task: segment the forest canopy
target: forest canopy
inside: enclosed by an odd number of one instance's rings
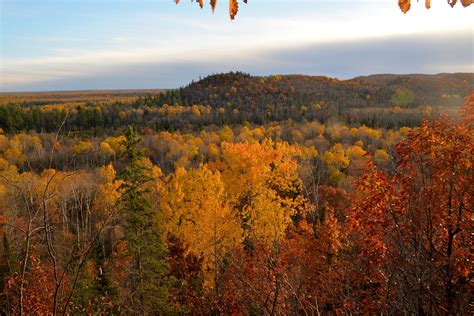
[[[0,301],[1,314],[263,314],[427,314],[439,311],[448,314],[466,314],[472,293],[472,241],[470,230],[473,224],[474,98],[471,74],[411,75],[376,75],[343,80],[325,77],[281,76],[256,77],[240,72],[211,75],[179,89],[163,91],[125,91],[3,94],[0,107],[0,274],[2,278]]]
[[[399,0],[400,14],[394,0],[390,11],[378,2],[318,1],[263,1],[249,5],[262,14],[243,29],[210,26],[185,18],[173,2],[126,2],[111,8],[108,2],[43,3],[10,1],[1,23],[6,26],[5,90],[118,87],[174,87],[170,89],[0,92],[0,315],[361,315],[472,315],[474,306],[474,235],[474,72],[442,73],[473,69],[469,62],[472,45],[468,7],[474,0],[449,0],[441,20],[435,11],[409,18],[412,0]],[[184,78],[223,68],[243,66],[254,73],[323,71],[345,77],[373,71],[407,71],[413,74],[371,74],[352,78],[292,74],[255,75],[239,71],[210,74],[179,87]],[[227,4],[231,21],[235,19],[246,0],[195,0],[201,8]],[[417,4],[423,12],[434,4],[427,0]],[[238,51],[254,52],[243,57]]]

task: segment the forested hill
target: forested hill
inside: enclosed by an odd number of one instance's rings
[[[279,75],[260,77],[238,72],[222,74],[213,74],[179,89],[170,90],[102,91],[51,93],[0,94],[0,128],[9,133],[22,131],[55,132],[67,113],[67,131],[99,134],[119,132],[127,125],[153,128],[158,131],[167,130],[198,131],[204,127],[209,128],[225,125],[238,125],[246,122],[256,125],[265,125],[290,120],[298,122],[317,121],[322,123],[335,122],[357,127],[363,125],[380,128],[418,127],[423,117],[433,118],[444,112],[456,116],[468,93],[474,89],[474,74],[404,75],[376,75],[345,80],[340,80],[321,76]]]
[[[386,74],[358,77],[348,80],[342,80],[321,76],[287,75],[279,75],[267,77],[258,77],[239,72],[233,73],[210,75],[179,90],[182,103],[195,104],[208,104],[212,106],[221,106],[229,103],[238,108],[253,107],[267,107],[273,105],[297,104],[304,105],[324,102],[335,106],[354,107],[377,106],[452,106],[459,106],[474,86],[474,74],[470,73],[427,75],[394,75]]]
[[[451,105],[459,105],[459,98],[464,99],[474,88],[474,73],[442,73],[437,75],[415,74],[405,75],[381,74],[357,77],[351,80],[374,86],[380,91],[384,90],[394,92],[401,89],[407,89],[413,91],[416,96],[416,104],[423,105],[438,105],[442,106]]]

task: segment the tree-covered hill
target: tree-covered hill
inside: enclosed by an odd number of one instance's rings
[[[381,74],[357,77],[351,80],[368,85],[376,86],[378,90],[377,96],[382,97],[390,93],[394,94],[399,90],[411,90],[415,95],[414,105],[434,105],[440,106],[453,105],[457,106],[461,105],[464,99],[474,88],[474,73],[442,73],[437,75],[415,74],[405,75]],[[385,100],[392,100],[390,98]]]
[[[253,107],[264,108],[271,104],[284,105],[304,105],[323,102],[335,106],[349,107],[388,106],[396,105],[403,106],[441,106],[450,105],[459,106],[474,86],[474,74],[470,73],[427,75],[414,74],[410,75],[402,75],[384,74],[359,77],[348,80],[340,80],[323,76],[287,75],[279,75],[263,77],[237,72],[231,73],[211,75],[190,84],[180,89],[165,93],[169,98],[164,97],[158,101],[173,101],[173,97],[185,104],[206,104],[214,107],[231,106],[238,108],[246,108]],[[399,94],[409,96],[404,100],[396,99]]]
[[[240,72],[211,75],[178,89],[163,91],[158,90],[118,92],[81,92],[72,98],[70,92],[52,94],[46,99],[40,94],[15,96],[11,94],[0,96],[0,112],[0,128],[7,132],[30,131],[54,131],[67,113],[68,118],[66,127],[68,131],[101,133],[121,130],[129,124],[160,130],[197,130],[205,126],[216,126],[240,124],[246,122],[259,125],[285,121],[289,119],[297,122],[310,121],[328,122],[333,121],[356,126],[365,125],[372,127],[394,128],[419,126],[422,117],[435,117],[442,113],[457,113],[457,108],[462,104],[474,85],[474,74],[404,75],[375,75],[344,80],[320,76],[289,75],[253,76]]]

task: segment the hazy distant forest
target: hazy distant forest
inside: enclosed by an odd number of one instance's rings
[[[227,315],[414,314],[467,315],[473,313],[473,277],[474,109],[474,74],[406,75],[377,75],[342,81],[326,77],[294,76],[253,77],[242,72],[211,75],[177,90],[113,91],[0,94],[0,236],[1,314],[39,314]]]

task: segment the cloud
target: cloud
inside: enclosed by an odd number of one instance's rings
[[[444,33],[383,38],[336,43],[318,44],[300,47],[301,48],[276,51],[265,55],[262,59],[266,60],[267,70],[272,69],[276,72],[287,73],[324,74],[345,78],[366,74],[381,73],[428,73],[451,72],[474,72],[474,67],[472,34],[468,31],[456,33]]]
[[[24,72],[18,70],[2,73],[7,76],[7,80],[2,79],[1,91],[35,91],[101,89],[176,88],[186,84],[192,80],[213,73],[235,70],[245,71],[257,75],[299,73],[317,75],[326,75],[344,78],[376,73],[428,73],[451,72],[474,72],[472,33],[467,31],[453,33],[419,34],[326,43],[322,42],[290,48],[244,48],[240,50],[225,49],[219,50],[206,50],[190,53],[186,51],[179,55],[156,54],[154,50],[139,50],[132,58],[125,53],[79,55],[74,57],[56,57],[39,61],[34,64],[23,63],[21,68],[17,63],[16,69],[27,67]]]
[[[459,6],[452,9],[446,4],[433,5],[432,9],[426,10],[422,4],[414,6],[407,15],[402,14],[396,4],[372,0],[259,0],[241,8],[238,19],[230,23],[227,8],[221,4],[213,16],[209,7],[203,11],[194,3],[186,1],[177,6],[171,1],[126,0],[48,1],[40,5],[35,0],[8,1],[0,21],[3,36],[0,48],[0,91],[80,89],[174,87],[187,83],[190,79],[216,72],[239,69],[255,74],[290,73],[325,74],[346,78],[355,75],[378,72],[427,72],[472,70],[472,59],[467,58],[472,51],[473,28],[469,11]]]

